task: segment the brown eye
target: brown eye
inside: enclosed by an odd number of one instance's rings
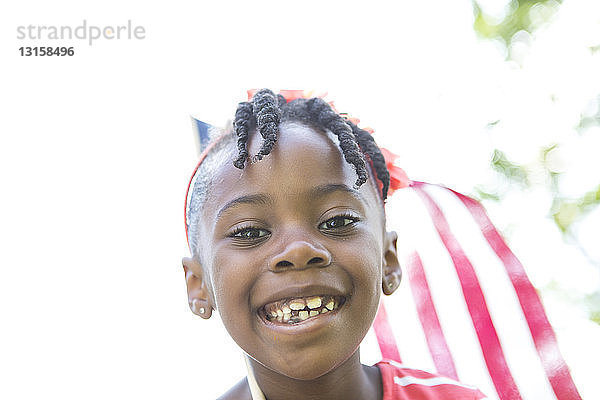
[[[268,235],[270,233],[264,229],[254,228],[243,228],[231,234],[231,237],[237,238],[245,240],[253,240],[261,238]]]
[[[330,230],[339,229],[347,226],[353,223],[357,222],[358,219],[354,217],[344,215],[340,215],[329,219],[319,225],[319,229]]]

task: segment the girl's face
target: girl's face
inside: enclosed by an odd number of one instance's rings
[[[368,330],[377,311],[382,283],[382,270],[390,244],[386,238],[382,205],[372,177],[358,189],[353,188],[357,173],[344,159],[332,136],[299,124],[286,124],[281,127],[278,141],[270,155],[242,170],[237,169],[229,162],[219,170],[202,212],[199,242],[201,249],[198,258],[203,271],[197,271],[209,293],[209,304],[218,311],[227,330],[236,342],[245,352],[268,368],[286,376],[304,380],[317,378],[337,367],[354,353]],[[260,145],[260,135],[253,135],[249,146],[251,154],[256,154]]]

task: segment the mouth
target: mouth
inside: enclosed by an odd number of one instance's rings
[[[298,297],[284,299],[269,303],[260,308],[258,312],[262,319],[271,323],[285,325],[294,325],[312,319],[317,318],[322,314],[336,313],[344,304],[346,300],[344,296],[330,295],[316,295],[318,296]]]

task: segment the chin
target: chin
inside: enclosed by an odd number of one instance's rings
[[[271,364],[268,368],[278,373],[293,379],[304,381],[310,381],[315,380],[333,371],[346,362],[356,351],[356,350],[347,354],[327,354],[325,350],[321,349],[314,352],[306,351],[305,357],[284,357]]]

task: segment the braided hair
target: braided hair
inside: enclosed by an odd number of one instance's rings
[[[365,160],[371,163],[377,178],[382,182],[382,198],[386,200],[390,177],[382,154],[370,133],[360,128],[349,120],[335,112],[327,102],[320,98],[296,99],[288,103],[282,95],[275,95],[270,89],[262,89],[257,91],[250,102],[244,102],[240,103],[235,115],[234,130],[237,136],[237,142],[238,156],[234,162],[235,167],[243,170],[245,162],[249,159],[247,146],[249,132],[253,127],[261,134],[263,141],[260,150],[251,161],[260,160],[270,153],[276,141],[280,123],[291,121],[295,121],[330,131],[339,138],[339,146],[346,161],[353,166],[357,174],[356,187],[360,186],[367,181],[368,175]]]

